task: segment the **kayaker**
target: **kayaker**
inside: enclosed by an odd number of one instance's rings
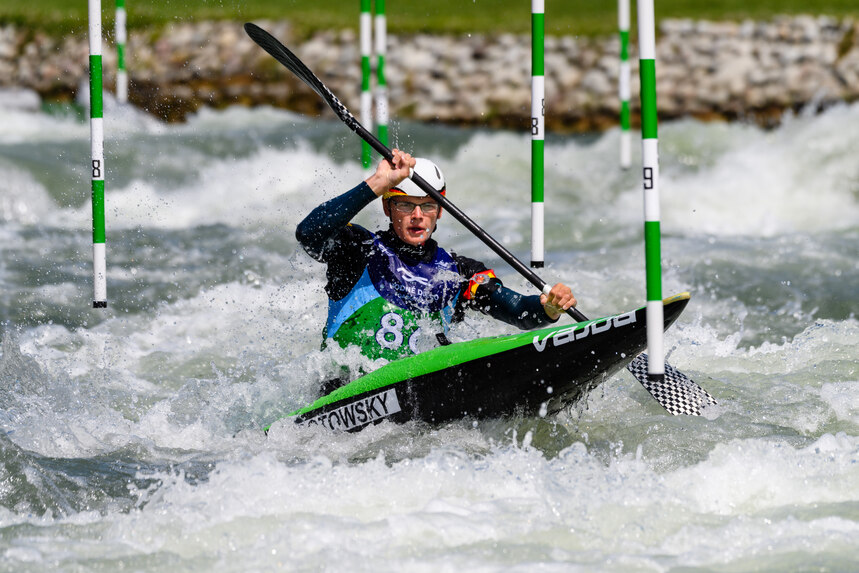
[[[478,261],[445,251],[431,237],[442,214],[441,206],[408,178],[411,168],[444,196],[447,189],[441,170],[432,162],[394,149],[392,161],[382,160],[372,175],[353,189],[316,207],[296,228],[296,237],[307,253],[314,259],[327,264],[328,317],[324,333],[325,345],[333,340],[342,346],[357,345],[367,357],[394,359],[447,343],[448,324],[462,320],[465,309],[474,309],[522,329],[532,329],[555,322],[565,310],[577,304],[569,286],[558,282],[547,294],[525,296],[504,287],[493,271]],[[349,221],[378,197],[382,197],[382,207],[390,222],[390,228],[374,233]],[[346,380],[342,380],[323,389],[326,393]]]

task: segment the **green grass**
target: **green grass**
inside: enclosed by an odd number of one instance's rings
[[[208,19],[244,21],[262,19],[289,19],[299,34],[304,35],[320,29],[358,28],[359,0],[127,0],[128,26],[132,29],[169,22]],[[528,33],[530,29],[530,2],[526,0],[411,0],[387,2],[390,33],[411,33],[427,31],[437,33]],[[761,0],[656,0],[657,18],[686,18],[719,20],[768,19],[775,15],[808,13],[859,17],[859,0]],[[85,31],[88,6],[86,0],[0,0],[0,23],[15,23],[52,32]],[[546,0],[546,28],[548,34],[579,35],[589,36],[615,33],[617,25],[616,0]],[[115,1],[102,0],[105,31],[112,30]],[[633,27],[635,18],[633,1]]]

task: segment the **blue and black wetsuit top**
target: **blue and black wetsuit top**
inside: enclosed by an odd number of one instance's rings
[[[506,288],[482,262],[448,253],[432,239],[420,246],[412,246],[399,239],[391,229],[375,233],[348,222],[377,196],[363,181],[357,187],[317,207],[297,226],[296,237],[307,253],[316,260],[327,264],[329,311],[324,336],[326,341],[332,340],[343,346],[355,343],[368,357],[393,359],[420,352],[438,344],[436,335],[447,331],[448,324],[462,320],[465,309],[474,309],[522,329],[536,328],[554,322],[545,313],[537,295],[525,296]]]

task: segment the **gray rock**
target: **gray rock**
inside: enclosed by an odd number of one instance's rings
[[[662,21],[657,49],[657,88],[661,114],[666,117],[692,115],[737,117],[747,115],[747,110],[770,110],[859,98],[859,24],[851,19],[799,16],[775,18],[768,22]],[[166,116],[176,119],[200,105],[263,104],[290,106],[303,110],[319,108],[319,99],[255,45],[236,22],[175,23],[160,29],[131,32],[127,53],[133,102],[148,109],[175,109]],[[531,45],[529,35],[400,36],[389,32],[386,70],[392,117],[459,122],[480,122],[499,117],[518,126],[530,116]],[[619,41],[615,34],[605,38],[547,37],[545,46],[547,100],[551,103],[550,128],[616,124]],[[88,49],[85,35],[51,38],[38,31],[25,33],[8,24],[0,28],[0,86],[24,88],[51,98],[73,95],[88,75]],[[322,32],[295,46],[288,21],[258,23],[289,45],[353,111],[358,105],[360,70],[356,33],[352,30]],[[104,42],[104,79],[109,88],[115,76],[116,55],[109,37]],[[638,108],[637,45],[630,45],[634,110]]]

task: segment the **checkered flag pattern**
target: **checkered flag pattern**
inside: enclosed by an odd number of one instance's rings
[[[658,402],[670,413],[674,415],[700,415],[704,406],[717,403],[711,395],[685,375],[667,363],[665,365],[665,374],[663,380],[652,380],[648,375],[648,354],[642,353],[631,362],[627,368]]]

